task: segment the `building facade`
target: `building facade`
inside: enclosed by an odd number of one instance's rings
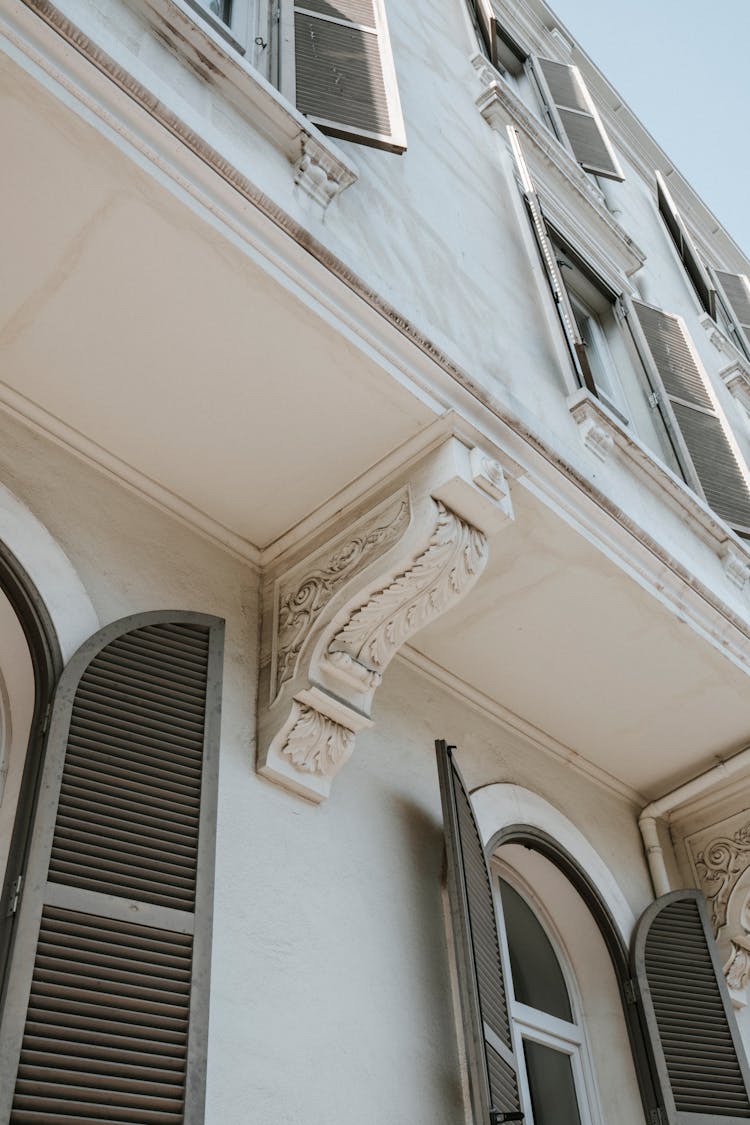
[[[3,166],[0,439],[0,916],[0,1122],[447,1125],[713,1125],[749,1119],[750,951],[750,262],[542,0],[415,0],[0,0]]]

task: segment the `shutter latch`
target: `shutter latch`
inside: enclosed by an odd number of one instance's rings
[[[23,875],[19,875],[16,879],[11,889],[9,908],[7,912],[8,917],[14,915],[17,911],[19,903],[21,889],[23,882]]]
[[[491,1125],[501,1125],[508,1122],[519,1122],[524,1120],[524,1113],[520,1111],[505,1112],[492,1109],[490,1112]]]
[[[625,981],[624,988],[625,999],[630,1004],[637,1004],[637,995],[634,979],[629,979]]]

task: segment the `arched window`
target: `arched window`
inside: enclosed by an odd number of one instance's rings
[[[596,1104],[582,1012],[569,966],[564,972],[561,954],[553,941],[528,890],[521,887],[508,868],[498,865],[493,871],[502,949],[506,960],[509,1009],[515,1041],[519,1083],[524,1105],[531,1108],[526,1117],[527,1125],[591,1125],[599,1118],[592,1107]]]

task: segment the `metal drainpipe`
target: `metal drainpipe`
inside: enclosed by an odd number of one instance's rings
[[[681,786],[646,806],[642,811],[639,818],[639,824],[656,897],[666,894],[672,889],[665,864],[663,850],[659,841],[657,823],[672,810],[713,787],[720,781],[730,777],[750,765],[750,746],[728,759],[720,762],[705,773]]]

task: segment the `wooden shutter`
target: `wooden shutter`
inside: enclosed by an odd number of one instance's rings
[[[294,28],[296,103],[299,109],[325,132],[337,137],[357,141],[396,152],[402,152],[407,148],[383,0],[294,0]]]
[[[533,59],[534,72],[556,130],[562,139],[567,141],[576,159],[586,171],[607,178],[622,181],[624,177],[616,155],[607,135],[597,109],[578,67],[539,57]]]
[[[640,326],[669,405],[682,435],[699,488],[710,507],[733,527],[744,534],[750,533],[750,486],[746,467],[680,319],[640,302],[633,302]]]
[[[211,898],[223,623],[196,614],[143,614],[106,628],[82,647],[62,674],[55,700],[0,1039],[0,1119],[17,1125],[54,1121],[62,1125],[96,1121],[165,1124],[203,1121]]]
[[[518,134],[514,127],[508,127],[509,138],[529,219],[565,338],[580,385],[586,387],[594,396],[598,394],[588,360],[585,347],[566,288],[563,281],[556,254],[548,235],[546,224],[537,192],[522,150]]]
[[[718,283],[726,306],[732,318],[741,337],[741,346],[747,352],[750,347],[750,279],[746,276],[718,270],[713,271]]]
[[[472,10],[486,50],[487,55],[493,65],[497,66],[498,60],[497,44],[498,26],[497,20],[490,0],[469,0],[470,6]]]
[[[715,317],[715,291],[709,275],[683,219],[674,202],[662,175],[657,170],[656,174],[658,207],[687,273],[695,289],[702,306],[711,316]]]
[[[504,1120],[517,1120],[503,1115],[520,1113],[519,1093],[492,889],[481,838],[469,796],[453,757],[453,748],[438,740],[436,746],[447,855],[447,882],[461,1001],[461,1021],[465,1031],[472,1100],[477,1125],[495,1125]]]
[[[635,931],[632,949],[633,976],[649,1035],[652,1058],[661,1085],[662,1109],[667,1125],[736,1125],[740,1121],[750,1121],[750,1104],[748,1067],[700,891],[686,890],[665,895],[653,903],[642,916]]]

